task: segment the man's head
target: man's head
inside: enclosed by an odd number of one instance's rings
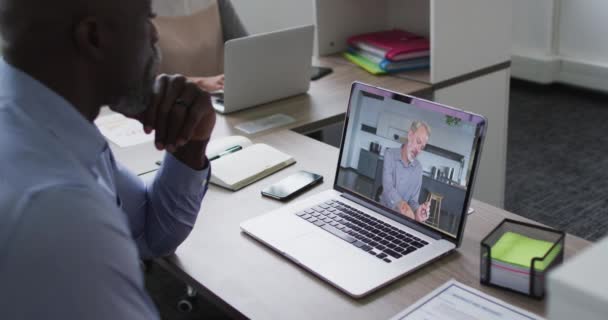
[[[3,53],[7,62],[24,71],[54,90],[73,104],[86,115],[94,117],[102,105],[112,105],[115,110],[128,114],[141,113],[147,104],[157,70],[158,54],[155,48],[158,40],[156,31],[150,20],[153,16],[150,0],[15,0],[0,0],[0,30]]]
[[[419,121],[413,121],[408,132],[407,141],[405,147],[408,162],[413,161],[420,153],[425,147],[429,139],[431,134],[431,130],[429,126],[425,122]]]

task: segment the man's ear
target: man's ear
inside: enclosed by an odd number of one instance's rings
[[[100,60],[104,58],[105,46],[107,47],[106,36],[102,27],[97,19],[93,17],[87,17],[76,24],[74,38],[75,36],[75,44],[79,52],[88,57],[95,60]]]

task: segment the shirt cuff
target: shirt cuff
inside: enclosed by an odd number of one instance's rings
[[[156,178],[162,180],[163,184],[171,188],[171,190],[176,191],[182,194],[198,194],[206,189],[209,180],[210,166],[210,161],[204,170],[195,170],[184,164],[173,156],[172,154],[167,152],[164,157],[162,165],[157,173]]]

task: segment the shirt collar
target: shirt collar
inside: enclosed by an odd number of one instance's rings
[[[21,111],[26,113],[39,127],[47,130],[54,136],[80,161],[87,166],[91,166],[97,161],[99,154],[108,147],[106,141],[95,125],[88,121],[72,104],[37,80],[7,63],[4,59],[0,57],[0,98],[14,101]]]
[[[414,166],[417,159],[412,160],[414,161],[408,162],[403,159],[401,155],[403,148],[405,148],[405,145],[402,146],[402,147],[398,149],[398,161],[405,167],[407,167]]]

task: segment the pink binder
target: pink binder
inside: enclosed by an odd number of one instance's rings
[[[373,54],[379,55],[390,60],[395,61],[411,58],[414,56],[420,57],[423,52],[429,52],[430,46],[428,39],[418,35],[405,31],[397,29],[392,30],[369,33],[353,36],[347,40],[349,45],[365,50]]]

